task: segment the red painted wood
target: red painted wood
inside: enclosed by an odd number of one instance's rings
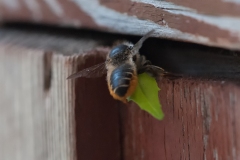
[[[124,0],[120,1],[116,0],[113,1],[105,0],[83,1],[79,0],[72,1],[58,0],[53,2],[50,0],[35,0],[33,3],[26,0],[16,1],[2,0],[0,4],[0,12],[1,16],[0,23],[11,22],[26,22],[44,24],[49,24],[61,26],[67,26],[79,28],[86,28],[105,31],[109,31],[117,33],[141,35],[154,28],[158,32],[154,36],[156,37],[197,43],[205,45],[239,50],[240,35],[239,37],[240,30],[234,26],[239,26],[240,4],[235,0],[204,0],[200,1],[196,0],[191,1],[185,0],[167,0],[163,2],[156,0]]]
[[[239,84],[231,82],[181,78],[173,80],[163,78],[159,83],[160,88],[159,97],[165,113],[165,117],[163,121],[158,121],[132,103],[126,106],[112,99],[107,88],[105,77],[97,79],[90,79],[80,78],[76,80],[75,93],[76,140],[76,147],[78,159],[123,160],[137,160],[141,159],[148,160],[179,160],[183,159],[198,160],[236,160],[240,159],[239,147],[240,145],[240,121],[238,117],[240,116],[240,91]],[[238,74],[238,57],[221,55],[219,50],[204,49],[199,47],[184,45],[180,47],[173,45],[167,46],[168,42],[164,43],[159,43],[154,40],[155,44],[150,41],[144,44],[151,47],[144,52],[151,54],[152,50],[158,51],[154,56],[150,56],[160,64],[164,62],[171,67],[186,66],[181,68],[184,72],[188,69],[196,74],[195,76],[205,72],[207,77],[214,73],[218,75],[223,72],[230,72],[229,78],[234,76],[230,74]],[[74,55],[78,58],[74,64],[79,64],[79,70],[104,61],[104,56],[101,54],[107,54],[107,48],[106,51],[99,51],[95,50],[82,54]],[[20,36],[14,32],[15,36],[8,40],[10,44]],[[80,45],[78,49],[74,47],[68,53],[72,53],[84,46]],[[57,48],[61,49],[59,38],[58,41],[54,41]],[[162,44],[164,51],[156,47],[158,44]],[[64,54],[66,59],[72,54]],[[61,75],[64,70],[57,71]],[[73,42],[69,41],[66,48]],[[195,54],[197,56],[191,56],[190,52]],[[21,43],[27,39],[23,37]],[[205,67],[209,69],[204,71]],[[177,54],[169,54],[174,52]],[[220,57],[216,55],[218,52]]]
[[[121,152],[120,148],[119,121],[119,115],[118,108],[116,105],[116,101],[113,100],[109,94],[105,77],[88,79],[84,78],[80,78],[76,80],[76,119],[77,154],[78,160],[120,160],[120,156]],[[94,52],[93,53],[96,57],[91,55],[89,56],[79,57],[79,63],[80,65],[84,58],[85,63],[79,66],[79,70],[91,66],[100,62],[103,62],[103,58],[99,57],[98,58]]]
[[[141,110],[133,103],[126,106],[122,106],[122,127],[123,146],[124,150],[123,152],[124,160],[138,160],[142,159],[147,160],[179,160],[183,159],[196,160],[215,160],[220,159],[224,160],[228,159],[235,160],[240,159],[240,141],[239,137],[240,133],[240,121],[238,117],[240,116],[240,103],[238,100],[240,96],[240,91],[238,86],[231,84],[219,82],[183,79],[179,79],[171,81],[164,78],[159,84],[161,89],[160,94],[160,99],[165,115],[164,121],[158,121],[145,112]]]

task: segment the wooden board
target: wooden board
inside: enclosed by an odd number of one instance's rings
[[[156,0],[110,0],[90,0],[92,1],[82,0],[69,1],[61,0],[47,0],[43,1],[39,0],[35,1],[24,0],[20,1],[16,0],[2,0],[0,3],[0,14],[2,22],[28,22],[46,24],[52,24],[60,26],[68,26],[80,28],[84,27],[117,33],[141,35],[152,29],[156,30],[154,37],[164,38],[177,40],[197,43],[211,46],[215,46],[240,50],[240,9],[240,3],[236,0],[231,0],[227,1],[221,0],[206,0],[200,1],[196,0],[190,1],[185,0],[181,1],[173,0],[160,1]]]
[[[238,117],[240,113],[239,106],[240,104],[238,100],[240,96],[239,86],[233,85],[226,82],[202,81],[191,79],[180,79],[171,81],[167,79],[164,79],[158,83],[161,89],[159,96],[165,115],[164,121],[159,121],[150,116],[145,111],[141,111],[136,105],[132,103],[127,106],[121,106],[122,121],[123,153],[124,160],[158,160],[162,159],[167,160],[182,160],[180,159],[209,160],[225,159],[238,160],[240,157],[240,150],[239,146],[240,142],[239,136],[240,132],[239,128],[240,122]]]
[[[66,77],[76,71],[103,61],[110,48],[101,46],[107,41],[102,39],[81,37],[76,38],[71,36],[47,34],[14,30],[0,30],[0,110],[0,145],[0,159],[39,160],[58,160],[95,159],[104,160],[108,159],[121,160],[137,160],[142,159],[151,160],[168,159],[172,160],[189,159],[205,159],[209,160],[222,159],[238,160],[240,156],[240,131],[238,127],[240,123],[238,119],[240,112],[239,107],[240,88],[238,83],[229,81],[234,73],[229,73],[225,80],[190,79],[185,77],[171,80],[164,78],[158,83],[161,89],[159,96],[165,115],[164,121],[158,121],[132,103],[124,105],[120,102],[113,100],[108,91],[105,78],[89,79],[85,78],[67,81]],[[155,39],[143,50],[149,51],[149,58],[155,59],[157,64],[164,60],[169,67],[182,66],[181,70],[190,73],[189,68],[198,66],[201,70],[196,70],[197,75],[210,75],[210,71],[206,69],[211,61],[200,56],[189,56],[189,52],[205,53],[217,61],[210,70],[215,71],[216,75],[223,74],[216,69],[221,63],[225,64],[219,69],[223,71],[229,67],[238,68],[238,56],[230,55],[229,51],[223,56],[217,53],[221,50],[204,47],[189,46],[166,43],[161,53],[155,58],[153,50],[159,42]],[[175,64],[170,57],[183,60]],[[169,52],[174,53],[168,58]],[[184,49],[188,48],[188,53]]]
[[[0,124],[1,128],[0,137],[0,159],[7,160],[13,159],[28,160],[37,159],[35,160],[50,159],[67,159],[72,160],[76,158],[76,153],[75,144],[76,138],[74,132],[75,132],[74,107],[75,106],[74,83],[65,81],[65,77],[70,73],[71,73],[73,68],[69,66],[63,66],[67,59],[62,56],[52,55],[51,65],[48,57],[52,54],[41,50],[28,49],[23,47],[12,46],[5,44],[0,44],[0,58],[1,56],[0,71],[1,78],[0,82],[1,94],[0,98],[1,118]]]
[[[107,159],[120,159],[119,120],[119,115],[116,103],[110,96],[107,89],[105,78],[93,80],[84,79],[76,81],[72,80],[66,80],[67,77],[79,69],[98,62],[102,61],[109,48],[96,49],[98,41],[82,40],[76,40],[46,35],[41,37],[34,34],[25,34],[20,35],[15,32],[9,32],[0,38],[0,111],[0,160],[61,160],[92,159],[106,160]],[[54,50],[61,50],[61,42],[68,46],[61,53]],[[86,49],[90,51],[83,51]]]

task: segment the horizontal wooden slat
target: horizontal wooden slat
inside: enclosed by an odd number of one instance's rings
[[[0,1],[0,13],[2,22],[14,22],[18,21],[31,22],[45,24],[53,24],[63,26],[82,27],[93,28],[99,30],[128,34],[141,35],[152,29],[156,29],[156,33],[152,36],[157,37],[197,43],[212,46],[216,46],[240,50],[240,28],[240,12],[239,10],[240,6],[239,2],[235,0],[228,1],[218,0],[190,1],[182,0],[184,1],[170,0],[165,1],[151,0],[126,0],[122,1],[116,0],[112,1],[102,0],[77,0],[73,1],[57,0],[52,1],[48,0],[43,1],[39,0],[35,1],[23,0],[22,1],[14,0],[11,1],[5,0]]]

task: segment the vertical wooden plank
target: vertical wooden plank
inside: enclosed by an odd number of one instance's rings
[[[115,100],[110,96],[107,86],[105,76],[100,78],[80,78],[76,80],[76,85],[75,89],[76,97],[76,124],[77,146],[77,155],[79,160],[85,159],[94,160],[94,159],[101,160],[112,159],[117,160],[121,159],[120,141],[119,128],[119,116],[118,107]],[[101,63],[105,60],[105,56],[102,56],[102,54],[106,55],[106,52],[92,51],[86,55],[78,57],[76,61],[78,65],[78,70],[91,66],[95,64]]]
[[[46,88],[44,78],[46,70],[44,59],[45,54],[49,54],[41,50],[27,49],[23,47],[19,47],[0,44],[0,76],[1,74],[0,87],[1,91],[0,102],[1,113],[0,120],[0,159],[6,160],[11,159],[25,160],[62,159],[67,159],[71,160],[76,159],[75,146],[75,133],[74,95],[73,97],[74,89],[73,82],[67,82],[65,79],[69,74],[73,72],[71,65],[67,68],[65,65],[67,58],[60,55],[54,55],[49,70],[53,71],[52,78],[48,78],[52,85]]]
[[[165,117],[163,121],[158,121],[143,111],[142,111],[133,103],[128,106],[122,106],[122,122],[123,126],[122,131],[124,151],[123,154],[125,160],[130,160],[149,159],[153,160],[166,159],[170,160],[183,159],[205,160],[210,159],[230,159],[235,160],[239,159],[239,145],[240,141],[238,137],[240,130],[238,129],[239,121],[238,117],[240,113],[238,107],[240,105],[237,100],[240,95],[240,91],[237,85],[221,82],[202,80],[179,79],[171,81],[164,78],[159,84],[161,89],[160,94],[160,99],[165,113]]]
[[[0,74],[1,76],[1,84],[0,82],[1,93],[0,100],[1,114],[0,127],[1,125],[0,144],[0,152],[1,159],[32,159],[36,158],[40,154],[46,154],[46,150],[43,148],[45,141],[41,139],[35,139],[35,138],[43,135],[43,130],[39,130],[37,135],[33,134],[35,133],[34,128],[43,128],[42,123],[35,124],[37,116],[43,111],[41,108],[43,105],[43,94],[42,89],[43,83],[43,79],[37,79],[38,73],[41,77],[43,74],[42,57],[43,53],[35,51],[36,56],[32,56],[34,51],[24,49],[1,45],[0,48],[1,64],[0,62],[1,68]],[[35,147],[35,142],[38,142],[41,146],[38,151],[34,149]],[[35,63],[34,67],[31,63]],[[32,102],[34,98],[36,101]],[[38,90],[40,92],[34,92]]]
[[[87,67],[103,61],[106,51],[93,50],[83,54],[69,55],[64,55],[60,53],[48,52],[17,46],[6,44],[0,44],[0,73],[1,77],[0,84],[1,93],[0,100],[0,145],[0,159],[39,160],[47,159],[53,160],[97,159],[120,159],[119,118],[119,113],[115,102],[110,96],[107,87],[105,77],[94,79],[88,79],[66,80],[67,77],[78,69]]]
[[[47,98],[46,101],[46,111],[45,109],[46,117],[47,132],[46,136],[49,155],[48,159],[76,159],[75,134],[75,111],[74,113],[75,106],[74,83],[66,80],[66,77],[71,73],[73,69],[70,65],[66,65],[72,58],[64,56],[60,54],[53,54],[52,61],[52,66],[51,70],[52,74],[51,81],[51,88],[45,92]]]

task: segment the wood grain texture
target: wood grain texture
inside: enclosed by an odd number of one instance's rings
[[[167,79],[163,79],[159,84],[161,89],[160,94],[160,99],[165,115],[164,121],[158,121],[145,112],[140,110],[134,103],[121,107],[123,126],[122,131],[124,160],[137,160],[141,159],[148,160],[157,160],[161,159],[168,160],[192,159],[197,160],[208,160],[225,159],[238,160],[240,157],[240,150],[239,146],[240,142],[239,137],[240,131],[238,127],[240,125],[239,116],[239,102],[238,100],[240,95],[239,86],[222,82],[192,80],[190,79],[179,79],[171,81]]]
[[[31,33],[9,30],[0,30],[0,110],[0,159],[7,160],[11,159],[28,160],[62,160],[96,159],[103,160],[109,159],[120,160],[156,160],[160,159],[175,160],[187,159],[206,160],[228,159],[235,160],[240,159],[240,131],[238,127],[240,123],[238,118],[240,113],[239,106],[240,89],[238,84],[228,81],[180,78],[172,80],[164,78],[158,83],[161,89],[159,96],[165,115],[164,121],[158,121],[132,103],[126,106],[119,102],[112,99],[108,91],[105,77],[94,79],[88,79],[84,78],[67,81],[66,77],[72,73],[103,61],[110,48],[101,46],[105,40],[94,40],[83,36],[78,39],[47,34]],[[167,42],[161,53],[163,53],[161,57],[153,51],[159,43],[157,39],[144,43],[147,45],[145,49],[151,54],[147,55],[161,65],[165,59],[165,64],[174,67],[182,65],[181,70],[187,73],[195,72],[197,76],[205,70],[207,77],[211,74],[209,70],[214,70],[217,75],[222,74],[224,70],[228,71],[230,67],[237,69],[234,73],[225,76],[231,78],[233,74],[238,73],[238,56],[229,56],[228,52],[220,56],[217,49],[199,48],[193,45],[191,51],[187,45],[171,44],[167,47]],[[209,55],[206,60],[204,54],[199,57],[190,55],[204,53]],[[209,64],[216,67],[208,69]],[[216,66],[221,64],[225,64],[220,68]],[[176,58],[180,63],[174,63]],[[214,63],[208,59],[215,59]]]
[[[152,29],[156,30],[154,37],[164,38],[197,43],[211,46],[215,46],[240,50],[240,32],[240,13],[239,9],[240,5],[238,1],[233,0],[229,1],[219,0],[213,0],[209,1],[205,0],[201,1],[183,1],[169,0],[165,1],[151,0],[125,0],[121,1],[117,0],[112,1],[104,0],[78,0],[72,1],[56,0],[34,1],[24,0],[20,1],[14,0],[11,1],[5,0],[0,1],[0,13],[2,22],[14,22],[18,21],[46,24],[51,24],[63,26],[84,27],[118,33],[142,35]]]
[[[110,159],[120,159],[119,120],[119,114],[115,104],[117,103],[111,99],[106,86],[106,82],[105,78],[92,80],[84,79],[76,81],[72,80],[65,80],[69,75],[76,72],[77,68],[83,68],[90,64],[96,63],[95,59],[101,62],[109,49],[93,50],[94,46],[87,48],[93,51],[79,52],[76,54],[65,55],[61,52],[49,51],[48,45],[39,45],[39,49],[33,49],[35,45],[29,44],[30,48],[24,45],[30,39],[35,40],[34,36],[30,36],[26,39],[23,38],[22,44],[11,41],[12,38],[10,33],[7,37],[0,39],[0,73],[1,77],[0,84],[0,129],[0,159],[3,160],[58,160],[97,159],[101,160]],[[80,48],[85,48],[86,41],[81,43],[75,43]],[[55,48],[61,47],[61,40],[55,42]],[[70,51],[75,48],[66,38],[64,42],[69,42]],[[48,41],[49,36],[45,36],[42,40]],[[44,50],[48,47],[48,51]]]
[[[72,160],[76,158],[75,142],[76,138],[74,133],[75,131],[75,116],[74,108],[75,104],[74,83],[65,81],[65,77],[72,72],[72,67],[63,66],[67,59],[62,56],[53,54],[51,70],[52,76],[50,80],[50,87],[46,89],[44,86],[44,64],[44,55],[50,53],[45,53],[40,50],[27,49],[23,47],[19,47],[1,44],[0,49],[1,65],[0,69],[1,81],[0,85],[1,91],[0,101],[1,113],[1,119],[0,124],[1,128],[0,141],[0,159],[6,160],[15,159],[23,159],[30,160],[34,159],[38,160],[47,159],[68,159]]]
[[[120,134],[120,118],[117,103],[110,95],[107,86],[106,77],[102,77],[100,78],[94,78],[90,79],[84,78],[80,78],[76,80],[75,92],[77,93],[76,104],[76,125],[77,147],[77,155],[79,160],[89,159],[90,160],[104,160],[108,159],[119,160],[121,159]],[[82,69],[104,61],[104,58],[99,55],[105,52],[98,52],[94,51],[89,53],[83,58],[79,57],[78,64],[80,64],[79,61],[85,60],[84,65],[79,65],[78,68],[80,70]]]

